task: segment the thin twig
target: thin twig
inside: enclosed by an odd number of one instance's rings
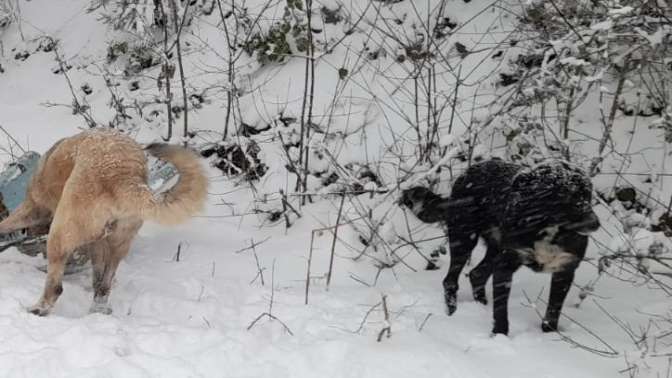
[[[391,337],[391,325],[389,317],[389,312],[387,304],[387,295],[382,295],[382,304],[384,315],[385,320],[384,321],[385,326],[381,329],[379,333],[378,332],[377,342],[381,342],[384,335],[386,334],[388,339],[389,338]]]
[[[271,297],[269,303],[269,307],[267,312],[263,312],[258,316],[248,325],[247,329],[248,331],[255,326],[257,322],[258,322],[265,317],[267,317],[271,320],[275,320],[281,324],[286,332],[293,336],[294,335],[290,328],[282,321],[274,315],[273,316],[272,312],[274,301],[274,291],[275,285],[274,281],[275,263],[275,258],[272,266]]]
[[[1,131],[6,134],[6,136],[22,151],[25,155],[26,151],[6,129],[1,125],[0,126],[0,131]]]
[[[336,226],[334,226],[333,238],[331,248],[330,259],[326,282],[326,287],[328,291],[331,280],[335,252],[336,240],[337,242],[338,227],[341,217],[346,196],[342,195],[340,203],[337,217],[336,222]]]

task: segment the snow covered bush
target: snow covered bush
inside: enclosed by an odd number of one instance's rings
[[[109,25],[116,33],[108,45],[107,64],[115,62],[122,67],[124,72],[127,76],[135,75],[144,70],[160,63],[163,52],[160,43],[165,40],[172,44],[172,40],[168,41],[175,32],[174,24],[189,24],[194,12],[189,10],[188,2],[173,0],[95,0],[91,6],[90,11],[98,10],[102,22]]]
[[[257,60],[262,66],[271,63],[282,63],[293,54],[306,53],[308,49],[309,40],[307,35],[309,28],[307,21],[306,11],[303,0],[286,0],[282,18],[274,23],[267,31],[260,31],[253,34],[250,38],[245,41],[242,47],[249,55],[255,55]]]
[[[199,2],[183,0],[93,0],[88,11],[101,10],[101,20],[105,23],[111,25],[114,29],[136,34],[140,36],[145,35],[149,37],[154,33],[161,32],[167,26],[170,33],[175,21],[179,23],[190,24],[194,15],[202,13],[209,14],[213,12],[216,0],[208,0]]]
[[[15,17],[15,5],[13,4],[13,0],[0,0],[0,29],[7,27],[11,23]]]
[[[509,72],[500,73],[499,84],[504,87],[515,85],[514,107],[527,108],[538,106],[556,110],[559,115],[555,121],[558,132],[555,137],[563,140],[569,137],[572,115],[592,93],[599,93],[604,133],[597,152],[602,155],[605,151],[611,130],[619,111],[626,116],[661,116],[666,105],[670,103],[671,93],[664,84],[670,79],[670,61],[672,53],[669,47],[672,30],[672,10],[661,2],[642,0],[606,2],[568,0],[564,1],[537,1],[528,6],[520,20],[518,35],[512,38],[511,45],[518,52],[510,62]],[[601,159],[599,155],[590,167],[593,174],[598,171]]]
[[[669,263],[672,258],[672,241],[662,232],[652,232],[647,229],[640,226],[636,226],[631,228],[629,232],[618,236],[613,241],[611,248],[614,254],[618,255],[619,259],[628,259],[632,260],[632,264],[637,268],[637,272],[645,274],[657,274],[668,275],[672,274]],[[609,261],[608,258],[602,261]]]
[[[212,165],[220,170],[228,176],[240,176],[248,180],[258,180],[265,174],[268,168],[260,159],[260,154],[261,150],[258,144],[254,140],[250,139],[240,138],[238,143],[230,142],[221,142],[215,146],[207,146],[201,151],[201,155],[207,159],[214,155]]]
[[[101,18],[106,23],[112,25],[114,29],[130,31],[142,34],[149,33],[154,26],[161,22],[157,5],[162,5],[161,3],[157,3],[152,0],[100,0],[93,2],[91,9],[103,7],[104,11]]]

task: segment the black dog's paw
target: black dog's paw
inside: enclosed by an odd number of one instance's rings
[[[559,331],[558,330],[558,326],[557,322],[550,322],[546,320],[545,319],[542,323],[541,328],[544,333],[555,332]]]
[[[484,305],[488,305],[488,302],[484,288],[483,290],[475,290],[473,294],[474,296],[475,301],[476,301]]]
[[[456,294],[447,293],[444,295],[446,307],[446,311],[447,315],[451,316],[456,311],[457,307],[457,298]]]
[[[468,274],[470,281],[472,289],[472,293],[475,300],[476,301],[484,305],[488,303],[486,295],[485,283],[487,282],[487,277],[484,277],[483,273],[477,269],[474,269]]]
[[[509,329],[508,324],[499,324],[496,322],[493,328],[492,333],[494,335],[500,334],[507,335],[508,335]]]

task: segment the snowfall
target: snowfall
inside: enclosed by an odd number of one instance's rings
[[[449,317],[444,312],[441,283],[449,258],[444,257],[438,270],[425,271],[423,260],[409,252],[407,263],[379,272],[370,259],[353,259],[352,246],[362,247],[354,228],[340,227],[330,286],[323,277],[328,271],[333,238],[330,226],[337,224],[339,197],[326,197],[301,207],[301,218],[294,216],[288,230],[283,220],[270,224],[250,211],[251,191],[246,183],[223,176],[219,170],[207,166],[210,183],[207,209],[183,225],[167,228],[146,222],[117,273],[110,298],[113,314],[88,314],[92,295],[90,270],[65,276],[63,294],[48,317],[37,317],[25,311],[40,295],[45,278],[43,257],[28,257],[11,248],[0,254],[0,377],[411,377],[482,378],[491,377],[628,377],[627,367],[636,362],[638,377],[664,376],[668,358],[655,358],[638,347],[618,323],[637,329],[647,326],[652,315],[670,312],[670,298],[662,291],[608,277],[601,278],[584,302],[579,299],[580,288],[594,282],[599,245],[612,245],[617,224],[608,208],[595,208],[605,225],[590,244],[587,262],[582,264],[564,307],[560,333],[542,333],[540,316],[544,311],[551,276],[522,269],[515,275],[509,304],[510,334],[491,336],[491,307],[474,302],[466,279],[462,276],[457,313]],[[88,127],[69,107],[48,104],[70,104],[72,97],[65,78],[51,71],[57,64],[52,53],[34,52],[37,37],[49,35],[60,40],[62,53],[74,67],[68,72],[76,88],[86,82],[95,89],[88,99],[95,114],[104,117],[108,92],[95,68],[104,64],[110,30],[98,20],[96,12],[87,12],[88,0],[20,0],[20,20],[0,33],[0,124],[23,148],[43,153],[57,140]],[[303,59],[261,73],[254,79],[268,84],[240,106],[251,118],[260,117],[253,109],[278,107],[289,102],[298,109],[303,88]],[[482,33],[489,30],[496,36],[504,33],[507,20],[484,2],[448,1],[454,20],[483,17],[453,37],[467,44],[479,43]],[[335,67],[355,58],[344,48],[336,50],[321,67],[327,80],[316,89],[316,108],[331,102],[338,77]],[[221,129],[225,103],[221,98],[189,116],[192,126],[205,130]],[[393,194],[378,201],[388,203],[390,223],[383,232],[403,231],[404,210],[395,207]],[[289,177],[270,173],[257,187],[270,192],[292,187]],[[153,126],[132,132],[142,143],[160,140],[165,131],[159,119]],[[358,114],[373,124],[395,114],[363,111],[360,102],[352,100]],[[642,127],[642,137],[627,148],[643,149],[658,136]],[[205,24],[191,27],[192,40],[208,39],[213,31]],[[207,48],[196,53],[203,68],[214,56]],[[497,69],[498,62],[487,61],[480,67],[475,56],[474,67],[482,72]],[[438,235],[443,231],[411,219],[413,226]],[[307,264],[312,249],[310,289],[306,298]],[[267,161],[283,160],[279,151],[268,150]],[[6,150],[16,145],[2,134],[0,144]],[[661,162],[662,151],[654,148],[649,161]],[[27,60],[13,59],[22,50],[32,51]],[[478,261],[484,250],[480,243],[470,264]],[[408,2],[386,6],[402,13]],[[587,112],[581,122],[596,122],[596,117]],[[385,296],[389,317],[386,321],[381,299]],[[383,328],[390,326],[391,333],[378,339]],[[420,13],[427,11],[425,1],[419,1]],[[210,80],[203,72],[195,80]],[[355,89],[352,99],[363,98]],[[361,143],[376,143],[375,136]],[[7,150],[2,162],[11,161]],[[347,6],[364,9],[355,2]]]

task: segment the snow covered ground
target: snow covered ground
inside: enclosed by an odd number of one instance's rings
[[[491,309],[474,302],[463,277],[457,312],[451,318],[445,315],[440,283],[446,270],[422,271],[422,260],[415,261],[416,273],[400,265],[382,272],[373,287],[351,278],[373,283],[377,271],[368,261],[354,262],[345,244],[337,243],[333,279],[327,292],[324,280],[312,280],[308,306],[304,304],[306,268],[313,229],[336,224],[339,202],[331,198],[303,208],[303,214],[286,233],[283,223],[260,228],[257,216],[232,217],[228,203],[244,212],[250,193],[211,168],[211,194],[207,211],[186,224],[172,229],[146,224],[133,244],[132,252],[119,268],[111,296],[113,315],[87,314],[92,295],[89,271],[65,277],[64,292],[50,317],[38,318],[25,311],[40,295],[44,281],[41,258],[29,258],[12,249],[0,254],[0,376],[15,377],[430,377],[462,378],[493,377],[619,377],[629,362],[638,362],[642,352],[604,311],[636,328],[647,326],[650,315],[669,312],[669,298],[664,293],[606,277],[597,284],[595,293],[577,307],[579,289],[572,289],[563,312],[574,321],[561,317],[561,334],[586,347],[613,352],[614,357],[600,356],[575,346],[557,334],[542,334],[538,312],[544,312],[550,277],[523,269],[514,278],[510,307],[510,336],[491,337]],[[1,35],[4,73],[0,75],[0,123],[21,145],[42,153],[58,139],[86,126],[66,108],[43,106],[47,102],[70,104],[71,95],[63,76],[50,72],[56,64],[51,54],[34,53],[25,61],[15,61],[12,56],[35,37],[47,32],[63,41],[64,54],[76,62],[96,62],[104,57],[107,33],[92,14],[86,13],[87,0],[21,0],[23,42],[15,25]],[[332,233],[316,233],[312,277],[327,272]],[[222,110],[214,106],[195,115],[192,122],[202,124],[204,130],[220,127]],[[97,89],[90,102],[103,108],[105,88],[84,70],[71,70],[75,82],[91,82]],[[638,377],[658,376],[667,366],[666,358],[648,359],[639,364]],[[584,262],[577,275],[576,286],[583,286],[595,278],[596,267]],[[301,62],[267,74],[293,78],[303,70]],[[454,1],[465,20],[484,6]],[[271,177],[261,185],[274,189],[287,177]],[[386,295],[390,318],[386,325],[380,304],[382,295]],[[594,237],[608,245],[611,239],[609,226]],[[285,103],[300,89],[274,92]],[[250,328],[257,316],[269,311],[270,300],[276,321],[264,317]],[[340,238],[356,244],[356,233],[344,228]],[[376,341],[384,326],[391,325],[391,337]],[[156,139],[157,133],[135,135],[143,141]],[[597,257],[597,244],[591,243],[588,258]],[[472,260],[477,261],[484,251],[479,247]],[[601,208],[600,216],[608,221],[610,214]],[[466,30],[460,38],[473,39]],[[321,96],[320,104],[331,100]]]
[[[472,301],[468,289],[460,291],[461,304],[453,317],[444,316],[440,283],[443,271],[413,273],[399,269],[397,278],[384,272],[376,288],[366,287],[348,278],[349,273],[372,278],[375,272],[338,257],[335,266],[336,277],[327,293],[322,283],[313,285],[307,306],[303,304],[305,268],[310,222],[295,225],[300,230],[287,237],[277,230],[260,232],[252,226],[215,218],[196,220],[172,231],[146,225],[134,244],[133,251],[119,269],[111,300],[113,315],[87,314],[91,299],[90,272],[66,277],[64,291],[52,315],[41,319],[24,311],[40,294],[45,275],[36,268],[45,262],[39,258],[29,258],[11,249],[0,258],[0,364],[3,368],[2,376],[160,377],[400,377],[404,376],[479,377],[615,377],[624,364],[620,358],[603,358],[569,346],[558,335],[540,333],[540,319],[528,304],[525,293],[534,301],[539,292],[548,286],[548,277],[521,270],[516,277],[511,302],[511,336],[490,337],[490,309]],[[615,316],[637,324],[648,319],[643,313],[665,310],[664,297],[652,295],[650,291],[611,281],[598,287],[599,303]],[[568,300],[566,314],[596,333],[619,352],[629,352],[634,360],[638,353],[600,309],[588,299],[578,310],[571,305],[578,301],[574,290]],[[566,335],[598,349],[607,348],[580,327],[563,318],[562,327]],[[376,337],[385,324],[380,306],[367,317],[370,308],[380,302],[382,293],[387,294],[393,336],[378,343]],[[278,322],[262,319],[251,330],[246,329],[258,315],[268,311],[272,278],[276,282],[272,314],[286,324],[293,336]],[[328,248],[331,238],[325,235],[317,241],[314,266],[326,270]],[[269,236],[270,240],[256,247],[265,285],[261,285],[252,251],[235,252]],[[576,283],[582,284],[595,272],[584,266]],[[175,258],[178,243],[183,242],[179,263]],[[328,219],[329,208],[314,212]]]

